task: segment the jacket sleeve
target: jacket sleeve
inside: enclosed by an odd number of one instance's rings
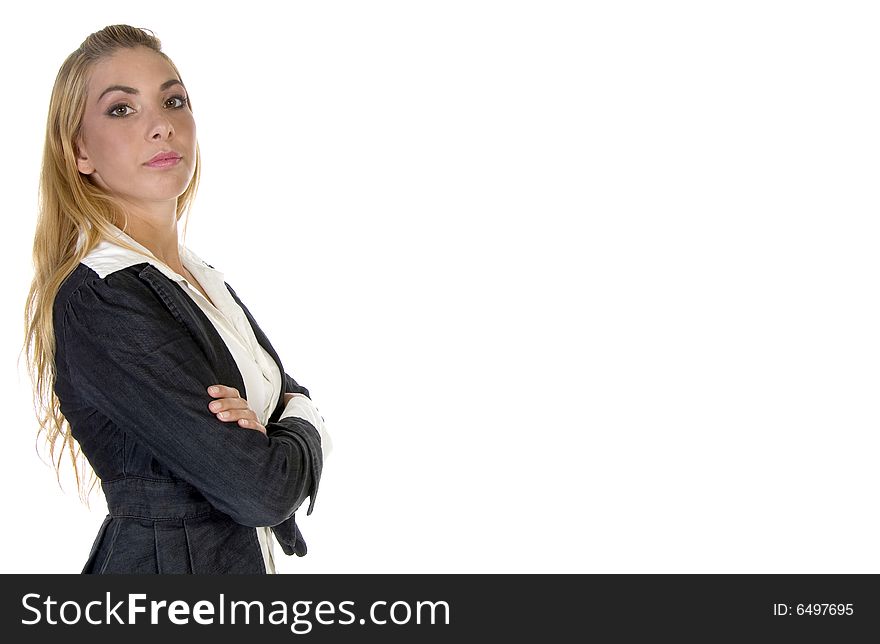
[[[326,428],[323,417],[317,408],[308,397],[303,394],[294,393],[291,399],[282,412],[280,416],[282,418],[293,416],[301,418],[307,421],[318,430],[321,437],[321,448],[323,461],[326,462],[326,460],[332,450],[332,440]]]
[[[294,515],[287,520],[271,528],[285,555],[291,555],[295,554],[301,557],[307,554],[307,545],[296,523]]]
[[[99,282],[99,286],[83,285],[70,294],[64,306],[59,338],[64,344],[65,365],[71,382],[84,400],[148,448],[163,465],[198,489],[213,506],[240,524],[256,527],[277,525],[292,516],[307,497],[311,497],[307,515],[312,513],[323,465],[319,432],[304,418],[289,416],[266,425],[267,435],[218,420],[207,406],[213,400],[206,388],[220,380],[201,349],[189,332],[148,289],[136,293]]]
[[[286,371],[284,374],[284,391],[287,393],[300,393],[310,398],[310,394],[307,388],[298,384]]]

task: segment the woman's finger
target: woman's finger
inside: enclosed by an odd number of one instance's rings
[[[267,435],[266,428],[261,424],[255,421],[248,419],[239,419],[238,423],[242,428],[255,430]]]
[[[248,408],[232,408],[230,409],[226,409],[216,413],[216,416],[223,421],[237,421],[241,419],[253,420],[257,421],[256,414]]]
[[[261,427],[265,433],[265,427],[259,423],[256,414],[249,408],[243,409],[231,409],[220,412],[216,415],[221,421],[228,422],[238,422],[241,426],[250,428]]]
[[[211,411],[215,413],[226,410],[241,409],[249,409],[248,402],[244,399],[235,397],[230,398],[224,398],[212,401],[208,406]]]
[[[219,384],[216,384],[208,387],[208,393],[213,396],[218,397],[240,397],[239,391],[235,388]]]

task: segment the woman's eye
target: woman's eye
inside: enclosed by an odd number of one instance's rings
[[[183,96],[178,95],[171,97],[168,99],[169,101],[174,100],[179,100],[181,104],[175,107],[177,108],[181,108],[187,105],[188,103],[188,99]]]
[[[112,116],[125,116],[128,114],[119,114],[117,110],[124,109],[132,109],[128,105],[124,104],[119,104],[110,108],[108,114]]]

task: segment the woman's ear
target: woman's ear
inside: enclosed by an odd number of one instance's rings
[[[81,134],[79,134],[76,139],[75,143],[77,167],[78,167],[80,173],[87,175],[92,174],[95,170],[94,166],[89,162],[87,152],[84,146]]]

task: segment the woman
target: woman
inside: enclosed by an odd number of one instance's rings
[[[78,464],[93,468],[109,507],[82,573],[274,573],[273,535],[286,554],[306,555],[306,546],[293,515],[307,497],[312,512],[330,439],[306,389],[286,373],[276,352],[224,276],[178,240],[178,220],[191,207],[199,179],[199,150],[190,98],[177,69],[150,31],[117,24],[90,35],[60,68],[51,97],[41,179],[41,207],[34,243],[35,277],[28,297],[26,346],[43,430],[54,458],[58,439],[71,457],[80,494],[88,502]]]

